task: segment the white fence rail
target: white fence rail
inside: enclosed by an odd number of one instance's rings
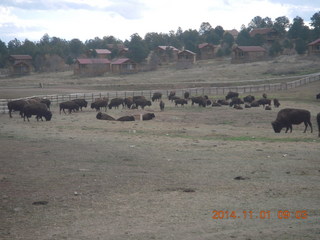
[[[284,83],[263,84],[255,85],[234,86],[224,87],[214,87],[192,88],[177,89],[167,90],[152,90],[130,91],[108,91],[104,92],[82,93],[77,93],[62,95],[54,94],[56,95],[42,95],[32,96],[24,99],[35,97],[40,97],[49,99],[52,103],[52,105],[56,104],[73,99],[82,98],[90,102],[94,101],[94,99],[103,97],[107,97],[110,99],[117,97],[125,97],[142,95],[148,98],[151,98],[154,92],[161,92],[164,96],[168,96],[171,91],[175,91],[177,96],[183,96],[185,92],[189,92],[193,96],[202,95],[217,96],[226,95],[229,91],[233,91],[242,94],[247,94],[259,92],[268,92],[281,91],[302,86],[310,83],[316,81],[320,81],[320,73],[315,75],[309,76],[301,79]],[[0,99],[0,113],[8,113],[7,102],[17,99]]]

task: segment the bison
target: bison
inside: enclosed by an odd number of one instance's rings
[[[269,105],[270,107],[271,103],[271,100],[266,98],[262,98],[258,100],[259,105],[263,105],[264,108],[266,106],[264,105]]]
[[[22,116],[22,111],[25,105],[26,105],[29,103],[25,100],[22,99],[18,100],[14,100],[7,103],[7,104],[9,111],[9,115],[11,119],[12,117],[12,111],[19,111],[20,113],[21,118],[23,115]]]
[[[243,100],[244,102],[251,103],[255,100],[255,97],[251,95],[249,95],[243,98]]]
[[[274,107],[278,108],[280,105],[280,103],[278,99],[276,98],[274,98],[273,101]]]
[[[48,109],[45,103],[36,102],[38,103],[34,103],[25,105],[22,111],[24,120],[25,121],[26,116],[28,121],[29,121],[29,119],[32,115],[36,115],[37,122],[38,120],[39,122],[39,118],[43,121],[42,117],[45,117],[46,121],[50,121],[52,117],[52,114]]]
[[[66,114],[65,110],[66,108],[69,112],[70,115],[72,111],[79,111],[79,105],[77,104],[73,101],[65,101],[67,102],[63,102],[59,104],[60,108],[60,115],[61,113],[62,109],[65,114]]]
[[[259,101],[254,101],[249,105],[252,107],[259,107],[260,105]]]
[[[168,94],[168,99],[172,101],[174,100],[172,99],[176,94],[176,92],[174,91],[170,91],[169,96]]]
[[[212,103],[212,107],[220,107],[223,106],[219,103],[215,101]]]
[[[185,99],[176,99],[175,102],[175,106],[179,106],[178,105],[184,106],[184,104],[188,104],[188,101]]]
[[[88,102],[84,99],[73,99],[72,101],[76,103],[79,107],[82,112],[82,108],[85,107],[86,109]]]
[[[318,132],[318,137],[320,137],[320,113],[318,113],[316,118],[317,118],[318,131],[319,133]]]
[[[184,94],[184,98],[187,99],[189,99],[190,95],[190,93],[189,92],[185,92]]]
[[[128,97],[124,98],[124,105],[129,109],[131,109],[132,106],[134,102],[133,103],[133,98],[131,97]]]
[[[135,104],[137,108],[140,106],[142,110],[143,109],[144,109],[145,106],[149,106],[153,105],[151,103],[151,101],[144,99],[139,99],[135,101]]]
[[[205,107],[207,106],[207,98],[206,98],[203,96],[200,96],[196,97],[191,97],[191,99],[192,103],[190,104],[194,105],[194,103],[196,103],[200,106]]]
[[[145,113],[144,115],[143,113],[142,120],[146,121],[144,120],[153,120],[151,119],[155,118],[155,114],[153,113]]]
[[[164,111],[165,103],[161,100],[159,104],[160,110],[163,111]]]
[[[96,111],[100,111],[100,108],[105,108],[105,112],[106,111],[108,104],[108,100],[109,102],[108,98],[103,98],[101,99],[97,99],[93,102],[91,103],[91,107],[92,109],[96,109]]]
[[[99,112],[98,114],[97,112],[96,118],[100,120],[115,120],[113,117],[107,114]]]
[[[238,97],[233,97],[231,100],[231,102],[229,104],[230,108],[231,107],[234,105],[239,105],[245,103]]]
[[[316,95],[316,99],[320,99],[320,93]]]
[[[135,120],[134,116],[125,116],[118,118],[117,121],[135,121]]]
[[[124,99],[122,98],[115,98],[111,99],[111,100],[109,104],[109,109],[112,109],[113,107],[115,108],[119,108],[119,107],[121,104],[124,108]]]
[[[266,105],[265,110],[272,110],[271,107],[272,106],[267,106]]]
[[[228,100],[233,98],[234,97],[238,97],[239,95],[239,93],[235,92],[229,91],[226,96],[225,99]]]
[[[287,108],[279,111],[276,120],[272,122],[272,126],[275,132],[276,133],[280,133],[282,129],[282,128],[286,127],[286,134],[290,128],[290,132],[292,132],[292,126],[293,124],[297,125],[302,123],[302,121],[305,125],[304,134],[306,131],[308,126],[310,126],[312,133],[312,125],[310,119],[311,119],[311,115],[309,111],[303,109],[299,109]]]
[[[216,102],[222,105],[229,105],[229,102],[223,99],[218,99]]]
[[[160,92],[155,92],[154,94],[153,92],[152,101],[153,102],[157,100],[161,100],[162,96],[162,93]]]

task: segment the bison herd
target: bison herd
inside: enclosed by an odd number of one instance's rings
[[[226,105],[235,109],[240,110],[244,108],[258,107],[262,106],[266,110],[271,110],[272,102],[275,109],[281,105],[278,99],[269,99],[265,93],[258,99],[251,95],[240,98],[238,92],[228,92],[224,99],[210,100],[208,96],[190,96],[190,92],[185,92],[182,98],[177,96],[174,90],[168,94],[168,100],[172,102],[177,107],[187,105],[190,101],[192,106],[196,104],[200,107],[205,107],[209,106],[216,107],[220,107]],[[107,108],[112,109],[112,108],[117,109],[121,106],[123,108],[133,109],[144,108],[153,104],[151,103],[158,101],[161,112],[164,111],[165,104],[162,100],[162,92],[155,92],[151,98],[152,102],[144,97],[145,96],[137,96],[122,98],[112,98],[109,103],[109,99],[104,97],[104,98],[95,99],[91,104],[91,109],[98,111],[96,118],[100,120],[119,121],[135,121],[135,116],[123,116],[117,119],[105,113],[102,113],[101,110],[107,111]],[[8,102],[9,116],[12,117],[12,111],[19,111],[20,115],[23,119],[27,118],[28,122],[31,116],[35,115],[37,120],[45,118],[46,121],[50,121],[52,117],[52,113],[50,110],[50,100],[36,97],[27,100],[23,99]],[[287,108],[279,111],[276,120],[272,122],[272,126],[275,133],[279,133],[284,128],[286,128],[286,134],[290,128],[290,132],[292,132],[292,125],[304,123],[305,125],[305,133],[309,125],[311,131],[312,133],[311,115],[309,111],[302,109],[297,109]],[[76,111],[81,111],[88,106],[88,102],[84,99],[76,99],[68,101],[62,102],[59,104],[60,110],[60,115],[62,111],[66,114],[65,110],[67,110],[69,114]],[[148,113],[141,115],[141,120],[150,120],[155,117],[155,113]],[[317,116],[317,122],[320,136],[320,112]],[[320,100],[320,93],[315,97]]]

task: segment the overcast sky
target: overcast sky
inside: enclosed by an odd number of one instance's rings
[[[131,34],[137,33],[143,38],[147,32],[169,33],[172,29],[175,33],[179,26],[183,30],[194,29],[198,30],[202,22],[209,22],[212,27],[221,26],[226,30],[236,29],[240,30],[242,24],[247,25],[256,16],[269,17],[273,20],[281,16],[287,16],[291,21],[297,16],[302,17],[307,25],[313,14],[320,11],[320,0],[198,0],[194,1],[180,0],[0,0],[0,40],[7,42],[16,38],[22,41],[26,39],[33,41],[39,41],[46,32],[51,37],[57,37],[68,40],[77,38],[82,41],[110,35],[122,40],[130,39]]]

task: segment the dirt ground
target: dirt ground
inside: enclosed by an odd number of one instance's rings
[[[225,106],[220,108],[191,106],[177,107],[165,99],[166,109],[161,113],[157,102],[143,111],[122,109],[106,111],[112,116],[137,115],[144,112],[155,112],[156,118],[150,121],[119,122],[97,120],[95,111],[87,107],[81,112],[60,115],[57,106],[53,106],[53,119],[48,122],[38,122],[33,118],[25,122],[15,112],[11,120],[8,115],[0,115],[0,144],[1,148],[0,163],[0,240],[19,239],[30,240],[57,239],[110,239],[115,240],[140,239],[182,239],[186,240],[205,239],[320,239],[320,182],[319,138],[315,117],[320,110],[313,94],[320,86],[320,82],[312,84],[275,95],[280,99],[281,107],[267,111],[262,108],[238,110]],[[277,112],[286,107],[306,108],[312,113],[313,133],[303,133],[304,125],[295,126],[292,133],[274,134],[270,123],[276,118]],[[281,219],[277,212],[287,210],[291,213],[288,219]],[[225,215],[217,219],[214,211],[224,211]],[[289,98],[293,94],[300,94],[302,100]],[[302,210],[308,218],[301,217]],[[234,212],[235,217],[227,216]]]

